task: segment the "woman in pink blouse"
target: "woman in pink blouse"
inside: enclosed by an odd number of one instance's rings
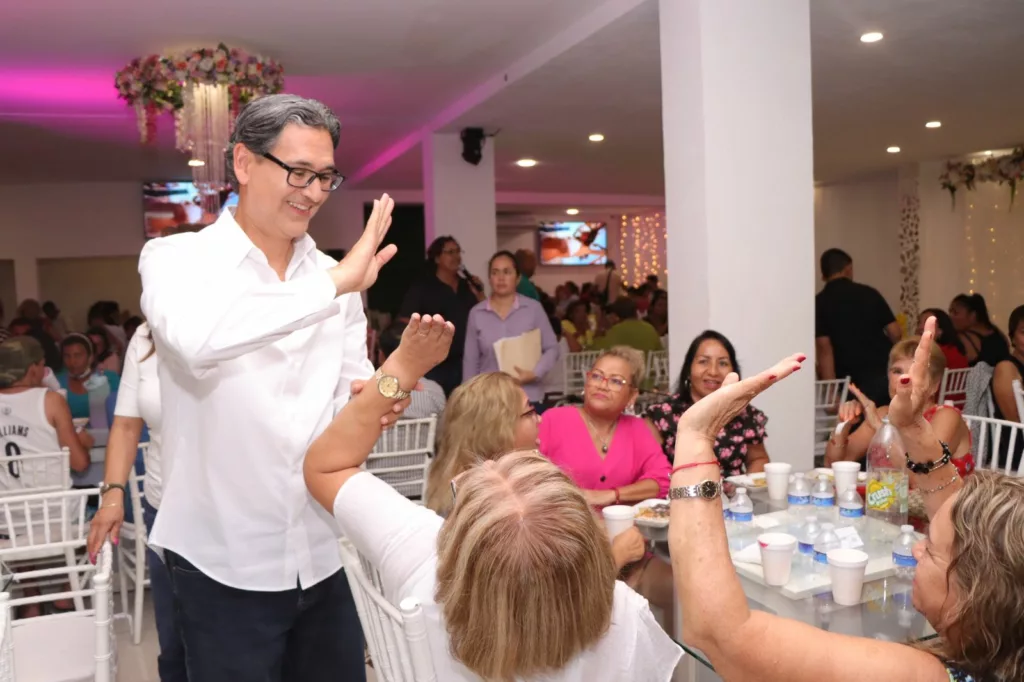
[[[661,447],[641,418],[623,414],[636,399],[644,371],[643,353],[632,348],[617,346],[601,354],[586,376],[583,405],[554,408],[545,412],[539,434],[542,452],[565,472],[583,490],[590,505],[597,506],[634,502],[666,495],[671,466],[661,452]]]

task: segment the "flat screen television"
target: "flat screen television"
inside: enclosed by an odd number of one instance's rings
[[[186,223],[210,224],[218,217],[203,210],[199,191],[194,183],[187,181],[171,181],[169,182],[143,182],[144,232],[147,239],[158,237],[164,229]],[[237,205],[238,195],[232,190],[224,196],[222,192],[222,210],[229,206]]]
[[[567,221],[541,224],[538,230],[540,265],[562,265],[571,266],[602,265],[607,262],[607,228],[604,222]]]

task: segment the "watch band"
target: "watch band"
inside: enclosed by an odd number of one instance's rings
[[[411,393],[402,389],[399,384],[397,378],[384,374],[383,368],[379,368],[373,375],[373,379],[377,382],[378,388],[381,392],[381,394],[390,399],[403,400],[409,397]],[[391,395],[386,394],[381,388],[380,382],[384,377],[394,381],[395,392]]]
[[[705,480],[693,485],[671,487],[668,496],[669,500],[686,499],[704,499],[708,500],[720,498],[722,490],[722,484],[720,480],[715,481],[711,480]]]
[[[101,496],[108,492],[112,489],[120,489],[125,495],[127,492],[125,484],[115,483],[111,483],[103,482],[100,487],[100,492]]]
[[[940,440],[939,443],[943,452],[942,458],[934,461],[918,462],[911,460],[909,453],[905,454],[906,465],[909,470],[917,474],[928,474],[949,463],[952,457],[952,453],[947,443]]]

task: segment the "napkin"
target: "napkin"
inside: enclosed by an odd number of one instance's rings
[[[733,561],[737,561],[745,563],[760,565],[761,563],[761,557],[760,548],[757,542],[754,543],[738,551],[732,553]]]

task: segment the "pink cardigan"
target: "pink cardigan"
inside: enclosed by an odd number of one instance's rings
[[[659,444],[641,418],[623,415],[620,419],[607,452],[603,457],[593,443],[579,409],[572,405],[547,410],[543,414],[539,432],[542,453],[558,466],[582,489],[605,490],[623,487],[649,478],[659,484],[659,496],[664,497],[668,492],[671,467]]]

